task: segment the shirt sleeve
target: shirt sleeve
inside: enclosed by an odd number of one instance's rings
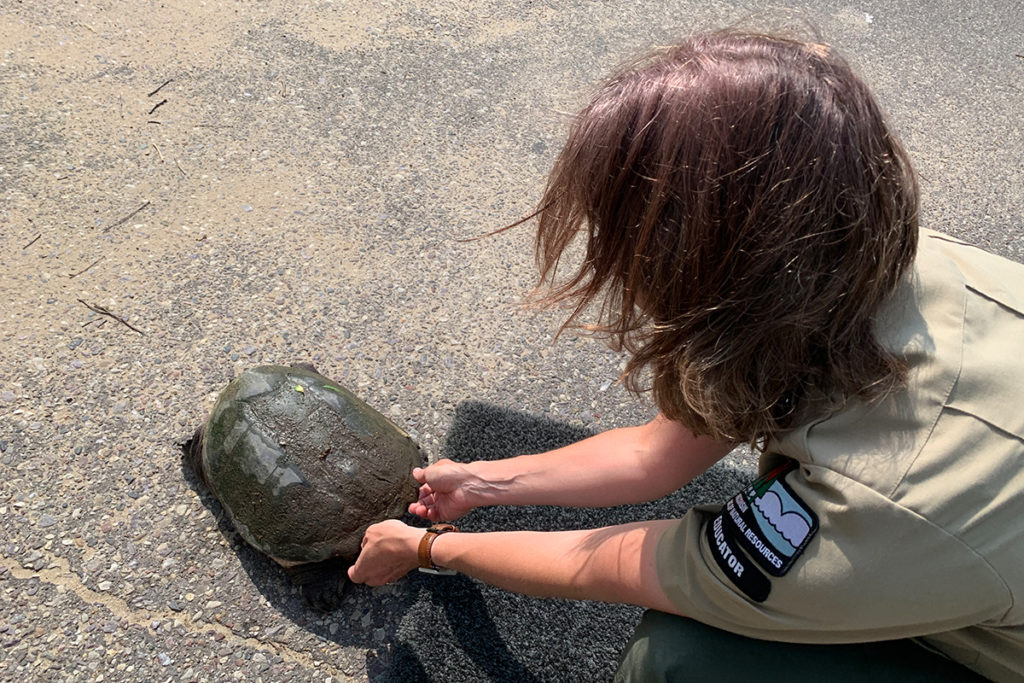
[[[657,553],[658,573],[663,588],[680,613],[724,630],[760,639],[812,643],[860,642],[919,636],[947,631],[999,618],[1013,604],[1007,586],[985,560],[954,536],[863,485],[823,467],[790,464],[765,475],[724,505],[695,507],[661,538]]]

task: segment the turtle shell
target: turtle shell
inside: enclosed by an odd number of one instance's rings
[[[354,559],[359,551],[362,537],[369,524],[400,516],[417,496],[417,485],[410,472],[423,461],[420,450],[407,433],[349,391],[312,370],[297,367],[263,366],[248,370],[233,380],[217,399],[205,429],[201,457],[204,479],[225,509],[240,535],[254,547],[284,563],[316,562],[335,557]]]

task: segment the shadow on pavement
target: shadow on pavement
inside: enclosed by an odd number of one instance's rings
[[[464,681],[523,681],[608,680],[614,672],[620,651],[643,610],[627,605],[531,598],[503,591],[464,576],[434,577],[415,572],[384,590],[350,585],[340,612],[349,625],[331,634],[318,613],[305,606],[282,569],[240,540],[217,501],[197,481],[189,468],[183,466],[185,477],[215,517],[253,583],[274,607],[296,624],[325,639],[368,650],[365,672],[370,681],[433,681],[449,683]],[[679,517],[692,505],[723,500],[748,482],[750,474],[720,463],[681,491],[652,503],[611,508],[497,507],[477,509],[458,522],[463,531],[527,529],[552,530],[598,527],[640,520]],[[551,420],[481,402],[460,403],[440,455],[456,461],[490,460],[553,449],[589,436],[591,432]],[[405,521],[424,527],[424,521],[410,518]],[[362,628],[367,620],[378,628]],[[529,548],[517,548],[512,552],[529,552]]]

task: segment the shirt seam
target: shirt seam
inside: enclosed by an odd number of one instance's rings
[[[941,405],[935,412],[928,429],[926,436],[912,458],[910,458],[904,471],[895,481],[890,489],[884,494],[887,499],[891,500],[931,440],[938,422],[942,414],[949,406],[950,399],[962,373],[965,348],[963,337],[966,323],[967,291],[966,283],[964,282],[960,316],[960,335],[959,342],[960,350],[957,361],[956,373],[943,393]]]
[[[973,411],[957,405],[951,404],[944,406],[943,411],[955,412],[968,417],[973,418],[1006,436],[1024,444],[1024,436],[1009,430],[989,420]]]
[[[984,291],[977,287],[965,282],[965,288],[980,297],[1004,310],[1014,316],[1018,318],[1024,317],[1024,312],[1005,302],[987,291]],[[999,293],[1006,295],[1009,293],[1000,288]]]

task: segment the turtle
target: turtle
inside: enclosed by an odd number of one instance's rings
[[[231,381],[218,397],[207,420],[184,445],[184,458],[199,480],[218,499],[241,539],[282,566],[310,606],[327,612],[339,607],[347,579],[346,571],[358,555],[365,530],[373,523],[401,516],[417,497],[418,485],[412,475],[413,468],[423,465],[423,452],[407,433],[344,387],[317,372],[311,364],[266,365],[248,369]]]

